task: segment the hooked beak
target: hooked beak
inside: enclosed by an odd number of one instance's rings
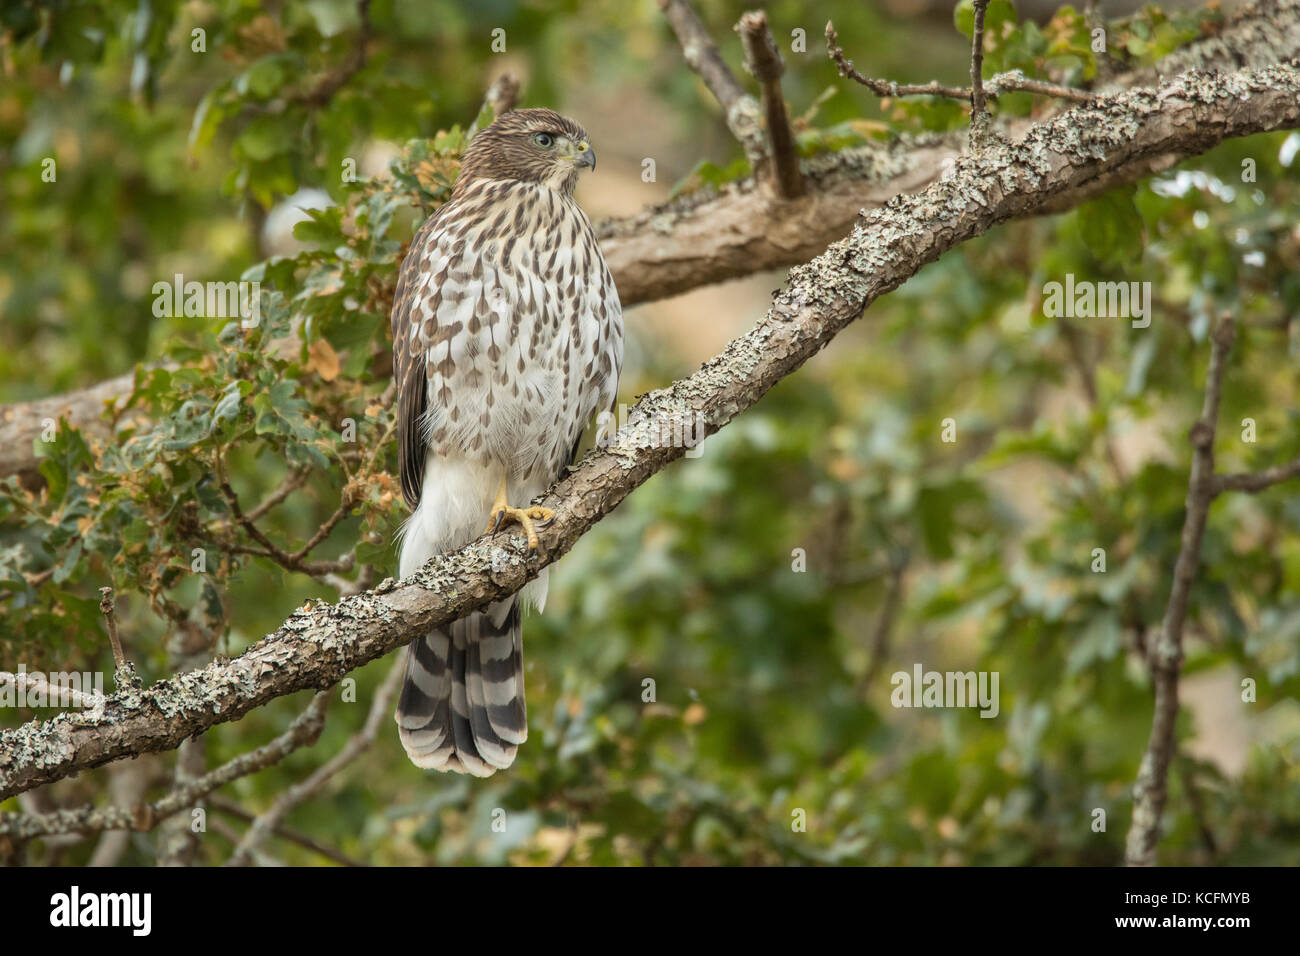
[[[596,156],[594,150],[586,140],[576,144],[574,148],[575,152],[573,159],[576,166],[589,168],[594,171],[596,167]]]

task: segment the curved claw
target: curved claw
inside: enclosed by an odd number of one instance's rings
[[[548,524],[554,519],[554,512],[549,509],[536,506],[523,509],[513,508],[505,504],[500,504],[493,508],[489,522],[488,533],[496,533],[504,522],[508,520],[519,523],[526,534],[530,550],[537,550],[541,545],[534,526],[535,521],[543,525]]]

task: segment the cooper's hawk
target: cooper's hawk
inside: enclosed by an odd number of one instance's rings
[[[458,548],[504,520],[521,523],[532,547],[538,546],[533,524],[554,517],[547,509],[528,506],[571,462],[585,427],[597,410],[612,409],[622,362],[623,332],[620,300],[589,220],[572,197],[580,169],[595,169],[595,154],[582,127],[549,109],[509,111],[477,135],[466,149],[452,197],[419,229],[401,269],[392,315],[402,489],[413,512],[403,531],[399,573],[407,577],[436,553]],[[527,734],[519,595],[414,640],[408,648],[406,679],[396,714],[402,745],[417,766],[486,776],[510,765]],[[545,604],[546,571],[526,591],[539,609]]]

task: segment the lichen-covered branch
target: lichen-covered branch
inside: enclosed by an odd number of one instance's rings
[[[702,424],[706,436],[720,429],[813,356],[877,298],[891,291],[950,249],[1002,223],[1068,197],[1085,195],[1089,184],[1154,156],[1199,154],[1232,137],[1300,127],[1300,66],[1280,65],[1222,75],[1191,73],[1153,88],[1110,95],[1031,127],[1020,142],[999,142],[956,161],[951,176],[862,216],[850,233],[811,262],[793,269],[766,316],[690,376],[642,398],[610,446],[595,450],[539,500],[557,516],[542,532],[540,550],[530,553],[523,538],[503,532],[433,559],[412,577],[331,603],[300,607],[281,627],[234,660],[110,696],[99,714],[68,713],[0,733],[0,799],[87,768],[144,752],[170,750],[187,737],[297,690],[328,687],[352,670],[400,647],[419,635],[515,591],[561,555],[637,487],[685,452],[659,439],[684,423]]]
[[[168,817],[191,806],[202,796],[236,779],[277,763],[298,748],[315,743],[323,729],[328,693],[320,692],[285,732],[264,746],[235,758],[202,777],[177,787],[160,800],[131,807],[87,807],[61,810],[42,815],[0,814],[0,841],[21,841],[52,834],[79,833],[127,829],[147,831]]]

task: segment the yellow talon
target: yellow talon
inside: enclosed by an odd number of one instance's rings
[[[503,477],[497,498],[490,513],[487,533],[496,533],[504,521],[514,521],[521,525],[526,534],[530,550],[537,550],[540,543],[534,525],[534,521],[544,525],[554,519],[555,515],[553,510],[539,506],[533,506],[526,508],[514,508],[508,505],[506,479]]]

